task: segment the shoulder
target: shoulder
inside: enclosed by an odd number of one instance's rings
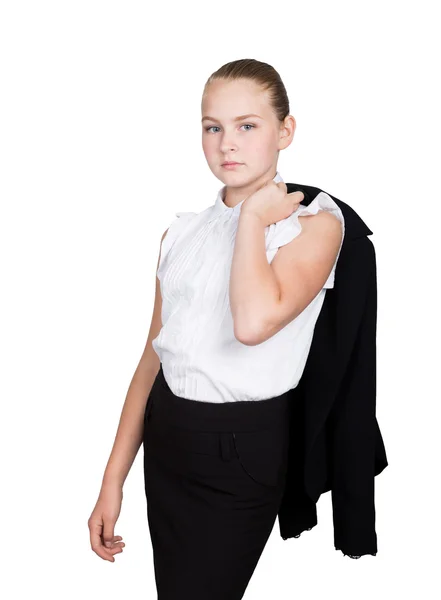
[[[174,237],[185,229],[189,224],[193,222],[198,215],[198,213],[189,211],[183,212],[176,212],[175,217],[169,225],[167,229],[164,233],[164,237],[168,231],[169,233],[169,237]]]
[[[162,272],[162,268],[165,262],[167,256],[179,238],[183,236],[191,235],[191,224],[195,222],[198,213],[188,211],[186,212],[179,212],[175,213],[175,217],[161,236],[160,249],[160,258],[158,274]]]
[[[308,232],[312,235],[326,235],[330,237],[340,238],[341,239],[343,232],[341,220],[332,212],[325,210],[321,210],[315,214],[303,215],[299,215],[298,218],[304,232]]]

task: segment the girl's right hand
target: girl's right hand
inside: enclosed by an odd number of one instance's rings
[[[114,555],[122,552],[125,545],[122,541],[122,536],[114,536],[114,527],[120,513],[123,496],[122,487],[118,485],[103,484],[97,502],[91,515],[88,521],[90,536],[91,549],[100,557],[111,562],[115,562]]]
[[[245,214],[250,212],[256,215],[260,220],[263,226],[266,227],[285,219],[298,209],[305,195],[302,191],[298,191],[287,193],[287,185],[283,182],[276,183],[272,180],[269,180],[260,188],[246,199],[242,206],[241,213]]]

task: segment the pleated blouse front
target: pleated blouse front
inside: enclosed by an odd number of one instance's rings
[[[162,364],[165,378],[173,393],[180,397],[207,402],[257,401],[277,396],[297,386],[303,371],[311,344],[315,325],[323,303],[326,291],[334,285],[335,270],[343,241],[329,277],[321,290],[301,314],[269,339],[255,346],[245,345],[235,338],[229,299],[229,281],[235,238],[242,202],[231,208],[224,204],[225,185],[219,190],[215,203],[201,212],[178,212],[162,242],[157,273],[162,293],[162,328],[152,344]],[[331,212],[340,220],[344,237],[344,219],[341,210],[328,194],[321,191],[307,207],[302,205],[288,217],[265,228],[266,259],[271,263],[279,248],[291,241],[302,231],[298,216],[317,214],[321,209]],[[277,183],[283,180],[278,171],[273,180]]]

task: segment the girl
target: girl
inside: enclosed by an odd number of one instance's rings
[[[333,286],[334,273],[344,236],[344,215],[331,197],[322,191],[307,207],[300,205],[303,192],[289,194],[277,167],[279,152],[291,144],[296,125],[281,78],[271,65],[253,60],[240,60],[224,65],[207,80],[202,97],[202,147],[210,169],[224,184],[212,205],[199,213],[181,212],[162,236],[157,268],[156,297],[148,339],[128,391],[113,448],[105,471],[99,497],[88,523],[92,549],[102,558],[113,562],[124,546],[121,536],[114,536],[114,527],[121,508],[123,484],[142,442],[144,450],[144,471],[148,522],[153,550],[156,587],[159,600],[234,600],[242,598],[274,525],[283,494],[288,456],[289,392],[297,385],[303,370],[326,289]]]

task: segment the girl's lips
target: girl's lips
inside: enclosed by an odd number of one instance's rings
[[[222,166],[227,169],[231,169],[240,166],[242,166],[241,163],[226,163],[228,164],[223,164]]]

